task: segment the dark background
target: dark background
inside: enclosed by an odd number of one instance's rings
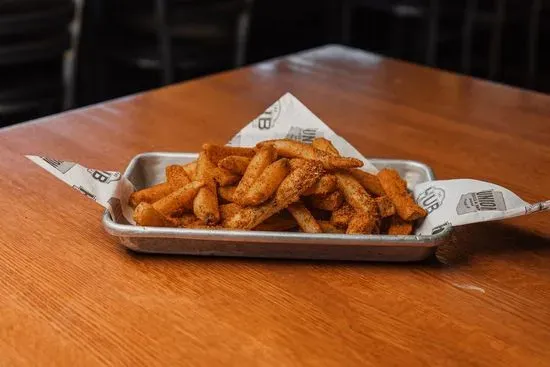
[[[391,57],[546,93],[550,90],[548,42],[550,31],[546,25],[550,16],[547,1],[533,0],[292,0],[89,0],[85,2],[68,0],[0,0],[0,127],[34,118],[197,77],[330,43],[341,43]]]

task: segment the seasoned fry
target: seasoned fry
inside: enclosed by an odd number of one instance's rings
[[[375,199],[380,215],[382,218],[389,217],[395,214],[395,206],[394,206],[392,201],[386,196],[380,196]]]
[[[406,182],[399,176],[398,172],[392,169],[383,169],[378,173],[378,177],[383,188],[387,195],[392,201],[395,206],[397,214],[405,221],[412,221],[426,216],[427,212],[422,208],[416,204],[406,189]]]
[[[379,218],[361,212],[357,212],[352,218],[348,225],[346,233],[349,234],[376,234],[379,230]]]
[[[276,160],[276,151],[271,145],[267,145],[262,148],[259,151],[252,159],[236,189],[234,196],[233,195],[234,201],[242,205],[246,205],[241,200],[247,193],[265,169],[267,167]]]
[[[329,154],[336,157],[340,156],[340,154],[336,148],[334,146],[331,141],[322,137],[321,137],[313,139],[312,144],[311,144],[313,147]]]
[[[234,202],[233,198],[236,188],[236,186],[226,186],[224,187],[219,187],[218,189],[218,193],[221,198],[226,201],[230,203]]]
[[[376,196],[384,196],[385,194],[384,189],[383,189],[377,176],[364,171],[359,169],[351,169],[349,171],[356,180],[370,193]]]
[[[182,166],[184,169],[188,177],[192,180],[195,178],[197,163],[197,161],[193,161],[193,162],[186,164]]]
[[[334,211],[333,211],[331,216],[330,221],[335,227],[344,229],[347,228],[349,223],[356,212],[352,206],[345,201],[341,207]]]
[[[265,169],[248,191],[243,198],[238,201],[243,205],[258,205],[264,202],[273,195],[283,180],[288,174],[290,169],[288,159],[284,158],[276,161],[265,168]]]
[[[152,205],[146,202],[142,202],[134,209],[133,217],[137,224],[142,226],[165,227],[177,226],[178,222],[177,221],[164,216],[156,210],[154,208]]]
[[[268,218],[263,222],[254,228],[252,230],[259,231],[288,231],[293,229],[297,227],[298,225],[296,221],[292,216],[288,215],[281,215],[282,211]]]
[[[274,197],[265,203],[257,207],[246,207],[230,219],[226,225],[228,228],[239,229],[249,229],[254,228],[265,220],[299,199],[300,195],[317,181],[323,172],[322,166],[318,163],[314,161],[309,161],[306,165],[291,172],[283,181],[277,190]]]
[[[327,195],[312,195],[308,197],[308,203],[314,208],[330,211],[336,210],[343,204],[344,198],[340,191],[335,191]]]
[[[336,173],[338,187],[344,196],[346,200],[356,211],[377,217],[378,215],[378,209],[375,201],[370,196],[363,187],[351,174],[342,171]]]
[[[353,158],[336,157],[313,147],[311,145],[288,139],[281,139],[277,140],[270,140],[262,142],[257,145],[258,148],[268,145],[273,145],[280,156],[290,158],[299,158],[318,161],[322,163],[324,168],[329,170],[341,168],[355,168],[360,167],[364,164],[360,160]]]
[[[178,218],[171,217],[171,219],[176,221],[177,222],[179,227],[186,227],[186,226],[199,220],[193,213],[185,213],[180,217],[176,217]]]
[[[205,153],[206,152],[200,152],[197,164],[195,179],[204,182],[205,186],[199,189],[199,191],[194,200],[193,205],[194,214],[207,225],[218,224],[220,217],[218,203],[216,183],[214,182],[213,175],[213,165],[209,160]]]
[[[165,168],[166,182],[172,186],[173,190],[176,190],[188,184],[192,181],[187,174],[184,167],[179,165],[170,165]]]
[[[295,230],[306,233],[326,233],[410,235],[414,232],[415,220],[426,215],[426,211],[417,205],[407,189],[407,184],[394,169],[384,169],[375,175],[358,169],[362,164],[358,159],[341,157],[332,142],[324,138],[315,138],[310,145],[288,139],[271,140],[258,143],[255,148],[245,148],[205,144],[197,160],[183,165],[170,165],[165,168],[166,182],[132,193],[128,202],[134,209],[134,219],[138,225],[216,230],[221,229],[267,231],[288,231]]]
[[[338,228],[328,221],[317,221],[323,232],[324,233],[342,234],[345,233],[345,230]]]
[[[289,211],[296,221],[303,232],[308,233],[321,233],[323,232],[321,228],[313,216],[305,206],[301,202],[297,202],[288,206],[287,210]]]
[[[337,187],[336,178],[333,174],[325,174],[309,189],[303,194],[304,196],[313,195],[326,195],[331,193],[335,191]]]
[[[193,200],[197,194],[200,188],[204,186],[204,183],[199,181],[194,181],[173,192],[165,197],[157,201],[153,205],[154,209],[160,213],[165,216],[172,216],[176,212],[180,210],[185,207],[190,208],[192,207]]]
[[[218,167],[229,171],[234,174],[242,176],[245,172],[251,160],[252,159],[248,157],[238,156],[228,156],[223,159],[218,163]]]
[[[413,233],[413,222],[410,222],[404,221],[398,216],[394,216],[391,218],[391,222],[388,230],[388,234],[391,235],[409,235]]]
[[[202,147],[210,161],[217,166],[220,161],[221,160],[229,156],[240,156],[252,158],[256,154],[255,149],[251,148],[224,146],[206,143]]]
[[[137,191],[131,194],[129,198],[129,205],[134,208],[140,203],[143,202],[149,203],[151,204],[169,194],[174,191],[173,187],[168,183],[161,183],[142,190]]]
[[[225,204],[220,206],[220,212],[221,222],[223,226],[232,216],[233,216],[243,208],[237,204],[233,203],[228,203],[230,204]]]
[[[216,182],[221,186],[227,186],[232,185],[236,183],[240,180],[240,176],[232,173],[230,171],[217,167],[213,166],[212,170],[213,172],[213,176]]]

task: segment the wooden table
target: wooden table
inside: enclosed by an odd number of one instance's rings
[[[532,202],[550,197],[550,97],[386,59],[349,48],[330,46],[255,65],[247,68],[50,117],[0,131],[0,209],[3,214],[0,229],[0,365],[93,366],[107,364],[120,366],[187,365],[217,366],[372,365],[454,365],[521,366],[550,365],[550,230],[548,213],[501,222],[476,225],[457,230],[454,245],[440,249],[438,261],[410,264],[280,261],[212,258],[141,256],[124,250],[100,225],[101,208],[24,158],[22,154],[40,154],[75,160],[90,167],[122,170],[134,154],[147,151],[197,151],[204,141],[224,143],[247,122],[288,90],[367,156],[414,159],[431,164],[439,178],[470,177],[502,184]]]

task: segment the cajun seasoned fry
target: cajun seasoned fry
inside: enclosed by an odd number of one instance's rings
[[[178,222],[163,215],[156,210],[154,208],[152,205],[146,202],[142,202],[134,209],[133,217],[137,224],[143,226],[166,227],[170,227],[177,226]]]
[[[331,141],[322,137],[321,137],[313,139],[312,144],[311,144],[313,147],[329,154],[336,157],[340,156],[340,154],[336,148],[334,146]]]
[[[314,161],[309,161],[306,165],[291,172],[283,181],[277,190],[274,197],[262,205],[255,207],[246,207],[230,219],[226,225],[228,228],[239,229],[250,229],[256,227],[265,220],[299,199],[301,194],[315,183],[319,178],[323,171],[322,166],[318,163]]]
[[[259,231],[288,231],[296,228],[298,225],[296,221],[292,216],[288,215],[281,215],[282,211],[268,218],[263,222],[254,228],[252,230]]]
[[[168,183],[162,183],[135,192],[130,195],[129,199],[129,203],[132,208],[136,208],[139,203],[144,202],[151,204],[169,194],[174,191],[172,186]]]
[[[258,205],[264,202],[272,196],[283,180],[288,174],[290,169],[288,159],[284,158],[276,161],[268,166],[257,179],[247,192],[244,197],[239,199],[239,202],[243,205]]]
[[[204,182],[205,186],[200,189],[193,202],[193,211],[196,216],[206,224],[209,225],[217,224],[220,219],[217,194],[217,188],[213,178],[213,165],[209,160],[205,153],[201,152],[198,159],[195,179]]]
[[[345,233],[345,230],[338,228],[328,221],[323,221],[319,220],[321,221],[317,221],[323,232],[324,233],[342,234]]]
[[[301,202],[297,202],[288,206],[287,210],[289,211],[296,221],[303,232],[308,233],[321,233],[323,232],[321,228],[313,216],[305,206]]]
[[[392,201],[386,196],[380,196],[375,199],[380,215],[382,218],[389,217],[395,214],[395,206],[394,206]]]
[[[152,204],[154,208],[160,213],[165,216],[172,216],[176,212],[184,208],[192,208],[193,201],[198,192],[200,188],[204,186],[204,183],[199,181],[193,181]]]
[[[167,183],[171,185],[174,191],[188,184],[192,181],[186,172],[184,167],[179,165],[171,165],[166,167],[165,171],[166,179]]]
[[[272,146],[266,145],[258,151],[258,152],[252,159],[236,189],[234,196],[234,201],[242,205],[244,205],[240,199],[244,197],[266,168],[276,160],[276,151]]]
[[[385,194],[384,189],[383,189],[377,176],[364,171],[359,169],[351,169],[349,171],[354,178],[370,193],[376,196],[384,196]]]
[[[362,164],[358,159],[342,157],[332,143],[324,138],[315,138],[310,145],[287,139],[270,140],[258,143],[255,148],[241,148],[208,144],[204,144],[198,160],[184,165],[170,165],[165,168],[166,182],[132,193],[128,204],[135,208],[134,219],[138,225],[179,227],[210,230],[223,229],[266,231],[285,231],[296,230],[306,233],[373,234],[408,235],[414,232],[414,221],[426,215],[426,211],[417,205],[407,190],[407,184],[394,169],[383,169],[376,175],[358,169]]]
[[[270,140],[262,142],[257,145],[258,148],[268,145],[273,145],[280,156],[290,158],[299,158],[318,161],[322,163],[324,168],[329,170],[341,168],[355,168],[363,166],[363,162],[355,158],[336,157],[313,147],[311,145],[288,139],[280,139],[278,140]]]
[[[233,198],[236,188],[236,186],[226,186],[224,187],[219,187],[218,189],[218,193],[221,198],[225,201],[231,203],[234,201]]]
[[[186,226],[199,220],[193,213],[184,213],[182,216],[178,217],[171,217],[171,219],[177,222],[179,227],[186,227]]]
[[[252,159],[248,157],[238,156],[230,156],[226,157],[219,161],[218,166],[220,168],[225,169],[234,174],[242,176],[245,172],[251,160]]]
[[[348,227],[348,225],[352,218],[356,213],[354,208],[349,204],[346,201],[341,207],[336,210],[332,212],[331,216],[330,221],[335,227],[344,229]]]
[[[224,146],[212,144],[207,143],[202,146],[203,150],[206,154],[209,159],[216,167],[221,160],[229,156],[240,156],[252,158],[256,154],[255,149],[251,148]]]
[[[232,173],[230,171],[217,167],[213,166],[212,170],[214,180],[221,186],[227,186],[232,185],[236,183],[240,180],[240,176]]]
[[[379,229],[379,218],[375,217],[376,216],[366,214],[361,212],[357,212],[352,218],[349,223],[346,233],[349,234],[373,234],[378,233]]]
[[[197,161],[193,161],[182,166],[184,169],[188,177],[192,180],[196,179],[195,178],[196,173]]]
[[[232,216],[233,216],[243,208],[237,204],[233,203],[229,203],[229,204],[220,205],[220,212],[221,222],[223,226]]]
[[[336,178],[333,174],[325,174],[309,189],[305,192],[304,192],[303,196],[316,195],[326,195],[331,193],[335,191],[337,187]]]
[[[391,222],[388,230],[388,234],[391,235],[409,235],[413,233],[413,222],[408,222],[403,220],[398,216],[394,216],[391,218]]]
[[[335,191],[327,195],[312,195],[308,197],[308,202],[311,207],[324,210],[331,211],[337,210],[341,206],[344,201],[344,197],[340,191]]]
[[[383,169],[378,173],[378,177],[383,188],[387,195],[392,201],[395,206],[397,214],[405,221],[412,221],[426,216],[427,212],[422,208],[416,204],[406,189],[406,182],[399,176],[398,172],[392,169]]]
[[[357,211],[377,217],[378,215],[378,209],[375,201],[370,196],[363,187],[351,174],[342,171],[336,173],[338,187],[344,196],[347,202]]]

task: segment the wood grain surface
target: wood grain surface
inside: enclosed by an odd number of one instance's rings
[[[439,178],[475,178],[503,185],[532,202],[550,198],[550,97],[387,59],[348,48],[329,46],[244,68],[0,130],[0,212],[0,365],[5,366],[158,366],[191,365],[202,366],[357,366],[404,365],[549,366],[550,354],[550,214],[546,213],[501,222],[475,225],[457,229],[453,244],[439,250],[438,261],[404,264],[249,260],[243,259],[147,256],[130,253],[101,229],[101,208],[24,158],[23,154],[40,154],[77,161],[91,168],[123,170],[133,155],[148,151],[197,151],[204,142],[223,143],[288,90],[366,156],[413,159],[431,164]]]

